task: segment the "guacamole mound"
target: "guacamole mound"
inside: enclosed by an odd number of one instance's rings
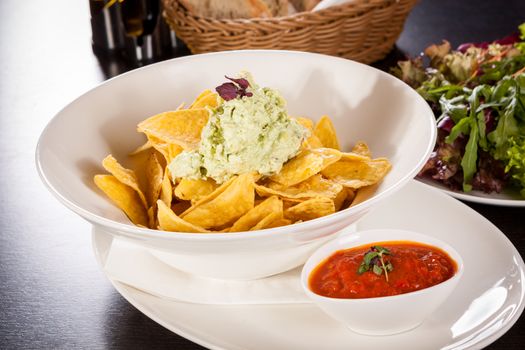
[[[309,130],[288,116],[285,108],[286,104],[279,92],[269,88],[257,86],[249,74],[245,73],[240,76],[249,83],[246,93],[228,100],[222,100],[218,107],[212,110],[207,125],[203,128],[199,149],[192,151],[184,151],[172,160],[169,166],[173,178],[182,178],[203,179],[209,177],[214,179],[218,183],[222,183],[235,175],[255,171],[264,176],[268,176],[279,172],[285,162],[296,155],[299,151],[303,140],[309,136]]]

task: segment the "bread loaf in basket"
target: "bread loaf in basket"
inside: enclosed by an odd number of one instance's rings
[[[264,0],[268,7],[259,10],[249,9],[237,10],[231,6],[247,0],[223,0],[229,5],[222,8],[224,14],[218,15],[205,9],[198,9],[194,6],[203,0],[163,0],[165,18],[178,37],[186,44],[192,53],[200,53],[244,49],[276,49],[314,52],[343,57],[366,63],[374,62],[384,57],[391,49],[402,31],[405,20],[417,0],[358,0],[317,11],[304,11],[289,15],[280,16],[284,11],[279,5],[279,0]],[[238,16],[245,18],[224,18]],[[259,17],[251,17],[252,13]],[[243,12],[242,16],[236,12]]]

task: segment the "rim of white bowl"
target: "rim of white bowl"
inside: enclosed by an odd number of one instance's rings
[[[377,302],[381,302],[387,300],[399,300],[408,298],[414,295],[427,293],[435,287],[457,282],[462,276],[464,272],[464,263],[462,257],[456,249],[446,242],[433,236],[429,236],[423,233],[417,231],[397,229],[375,229],[358,231],[342,236],[336,238],[324,244],[313,252],[305,263],[301,272],[301,284],[304,290],[310,297],[329,302],[350,302],[354,303]],[[414,291],[390,296],[363,298],[336,298],[324,296],[316,293],[311,290],[308,282],[314,268],[330,257],[333,254],[338,251],[375,243],[390,242],[396,242],[401,241],[412,242],[436,247],[444,251],[456,263],[457,267],[456,273],[450,278],[435,285]],[[352,242],[352,245],[339,244],[338,241],[347,237],[358,235],[363,238],[367,238],[375,234],[387,232],[398,235],[389,239],[376,239],[372,238],[373,242]],[[327,249],[320,259],[313,259],[320,251]],[[402,235],[415,235],[417,238],[403,238]],[[318,261],[310,268],[306,268],[313,260]]]
[[[315,228],[324,226],[329,223],[336,222],[339,217],[346,216],[349,211],[357,213],[368,208],[378,201],[383,199],[394,193],[415,177],[424,165],[434,147],[437,135],[434,113],[423,98],[407,84],[394,76],[368,65],[348,59],[316,53],[284,50],[232,50],[179,57],[152,64],[129,71],[109,79],[101,83],[80,95],[57,112],[47,124],[39,136],[35,153],[35,161],[38,173],[43,183],[54,196],[65,206],[91,223],[99,225],[110,231],[124,232],[133,236],[137,235],[143,238],[147,237],[168,240],[172,239],[197,241],[202,240],[206,241],[252,239],[269,234],[276,235],[299,231],[309,228]],[[431,135],[425,151],[426,156],[420,159],[410,171],[396,183],[386,189],[378,196],[374,196],[354,206],[326,216],[297,224],[261,230],[226,233],[200,234],[185,232],[179,232],[163,231],[139,227],[129,223],[120,223],[88,211],[67,198],[58,191],[47,178],[41,162],[41,155],[42,141],[48,131],[66,109],[72,104],[88,95],[100,87],[111,83],[115,80],[133,74],[140,74],[143,70],[156,69],[163,65],[169,65],[180,62],[218,55],[274,55],[305,56],[318,57],[322,59],[338,61],[361,66],[373,71],[382,76],[408,88],[415,99],[419,99],[428,112],[428,121]]]

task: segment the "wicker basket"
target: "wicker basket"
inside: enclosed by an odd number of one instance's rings
[[[164,16],[170,26],[193,53],[199,53],[243,49],[277,49],[315,52],[348,58],[365,63],[370,63],[381,59],[390,51],[401,32],[406,18],[417,0],[360,0],[314,12],[303,12],[283,17],[244,19],[226,19],[220,20],[192,15],[178,0],[164,0]]]

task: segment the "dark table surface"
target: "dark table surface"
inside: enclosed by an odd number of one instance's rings
[[[97,60],[92,51],[88,1],[2,0],[0,6],[0,188],[0,348],[18,349],[85,348],[164,348],[195,349],[199,346],[167,330],[142,314],[124,300],[114,289],[98,267],[91,249],[90,226],[57,202],[44,188],[35,170],[34,151],[39,134],[55,113],[73,99],[113,74],[107,70],[107,62]],[[397,43],[398,50],[390,55],[390,61],[403,52],[414,56],[427,45],[447,38],[454,46],[462,42],[492,40],[512,32],[525,18],[525,1],[521,0],[422,0],[412,12]],[[506,234],[523,256],[525,252],[525,208],[501,207],[466,203],[491,221]],[[522,348],[525,343],[525,319],[523,315],[508,332],[487,348],[494,349]]]

